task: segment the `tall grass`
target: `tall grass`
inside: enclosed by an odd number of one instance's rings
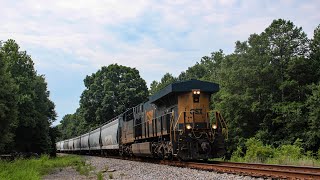
[[[59,167],[63,167],[76,165],[82,163],[83,161],[80,156],[65,156],[53,158],[49,158],[49,156],[45,155],[44,156],[40,156],[42,157],[38,159],[18,159],[11,162],[4,161],[0,161],[0,179],[13,180],[34,180],[41,179],[41,177],[47,174],[54,169]]]
[[[320,148],[317,155],[310,152],[304,152],[301,144],[301,140],[298,139],[294,144],[286,144],[282,145],[277,148],[275,148],[269,145],[265,145],[259,140],[255,138],[251,138],[246,141],[245,147],[238,147],[236,151],[233,152],[231,159],[231,161],[236,162],[262,163],[273,164],[291,165],[308,166],[320,166]]]

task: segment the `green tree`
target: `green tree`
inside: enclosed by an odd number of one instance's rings
[[[307,128],[308,126],[307,135],[307,141],[306,143],[308,148],[313,150],[315,152],[319,149],[320,145],[320,128],[319,130],[320,124],[320,120],[319,122],[320,116],[320,83],[316,85],[316,84],[311,85],[312,93],[308,98],[307,103],[309,112],[308,113],[308,121]]]
[[[273,75],[273,82],[274,86],[271,86],[273,96],[271,102],[270,100],[272,114],[270,113],[269,117],[263,124],[265,130],[267,129],[266,137],[262,138],[268,141],[272,141],[273,144],[279,145],[285,143],[289,144],[294,142],[298,138],[304,138],[306,119],[306,109],[304,105],[306,98],[306,93],[307,85],[313,82],[313,76],[308,73],[308,69],[312,68],[307,58],[309,42],[308,38],[301,28],[296,27],[292,22],[280,19],[278,20],[274,20],[270,26],[265,31],[262,35],[266,37],[268,45],[267,52],[270,57],[271,74]]]
[[[0,90],[0,154],[7,152],[9,152],[13,148],[12,145],[13,144],[15,128],[17,127],[17,96],[16,92],[18,87],[15,84],[10,74],[7,70],[7,65],[5,60],[4,59],[1,44],[0,45],[0,85],[1,83]]]
[[[218,72],[220,68],[221,61],[223,60],[225,55],[224,54],[222,50],[218,50],[220,51],[213,52],[211,53],[211,57],[207,56],[202,57],[199,62],[198,62],[193,66],[188,68],[185,72],[181,72],[177,79],[181,81],[184,80],[197,79],[207,81],[213,81],[217,82],[218,80]]]
[[[315,77],[317,77],[313,80],[316,82],[319,82],[320,80],[320,23],[314,31],[314,35],[312,41],[311,39],[310,47],[311,53],[310,57],[311,63],[310,62],[312,69],[309,69],[308,73],[315,73]]]
[[[320,150],[320,129],[319,131],[320,124],[320,120],[319,122],[320,116],[320,25],[318,25],[318,26],[314,31],[314,35],[310,45],[311,52],[310,57],[312,68],[306,72],[315,73],[315,79],[314,77],[315,83],[311,85],[310,86],[311,92],[307,100],[307,107],[309,111],[308,114],[308,122],[307,139],[307,143],[306,143],[309,149],[311,149],[315,152]]]
[[[128,67],[115,64],[112,64],[107,67],[103,67],[95,73],[85,78],[84,83],[86,88],[82,94],[80,102],[80,107],[83,111],[84,119],[90,124],[97,125],[105,122],[125,111],[127,108],[135,106],[147,100],[148,92],[146,84],[144,80],[139,76],[139,71],[134,68],[130,68]]]
[[[149,94],[152,95],[154,94],[168,85],[177,81],[177,77],[176,79],[172,74],[168,73],[167,73],[161,78],[160,82],[154,81],[151,83],[150,87]]]
[[[54,104],[49,98],[49,91],[47,91],[47,87],[44,76],[40,76],[36,73],[32,59],[25,51],[19,51],[20,47],[14,40],[8,40],[3,44],[2,50],[4,59],[8,65],[7,71],[11,73],[15,83],[19,86],[16,92],[18,99],[17,97],[18,117],[18,125],[15,134],[15,150],[25,152],[30,151],[40,153],[49,152],[51,145],[49,134],[49,126],[55,119],[56,114],[54,110]]]
[[[307,86],[314,81],[314,74],[308,73],[308,69],[312,68],[307,57],[308,51],[309,41],[302,29],[295,26],[292,22],[280,19],[274,20],[266,30],[260,34],[251,34],[247,41],[241,42],[236,42],[236,47],[233,54],[225,56],[219,65],[217,79],[221,86],[221,90],[215,97],[216,107],[221,110],[229,121],[229,125],[231,152],[237,147],[234,145],[243,145],[246,139],[255,136],[269,144],[277,146],[284,143],[291,144],[298,138],[305,138],[306,123],[306,108],[304,104],[308,90]]]
[[[73,137],[78,136],[87,132],[88,132],[91,127],[91,125],[86,122],[81,114],[81,110],[79,107],[76,112],[73,114],[68,114],[64,116],[57,127],[60,133],[59,139],[64,140],[64,139],[68,139]]]

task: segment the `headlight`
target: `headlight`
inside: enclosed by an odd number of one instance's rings
[[[215,124],[213,124],[212,127],[213,129],[217,129],[217,125]]]
[[[192,128],[190,124],[187,124],[186,127],[186,129],[190,130]]]

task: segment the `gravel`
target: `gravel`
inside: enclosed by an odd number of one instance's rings
[[[46,176],[43,178],[47,180],[60,179],[97,179],[97,173],[99,172],[103,173],[103,179],[111,179],[109,178],[118,179],[150,179],[154,180],[161,179],[188,179],[192,180],[197,179],[212,179],[217,180],[230,179],[234,180],[241,179],[247,180],[256,179],[263,179],[261,178],[255,178],[247,176],[242,176],[230,174],[204,171],[197,170],[193,169],[154,164],[123,160],[90,156],[85,156],[86,163],[96,168],[91,172],[89,176],[79,175],[79,173],[75,170],[70,167],[54,171],[52,174]]]

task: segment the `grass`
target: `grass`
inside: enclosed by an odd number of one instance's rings
[[[53,158],[49,158],[49,156],[45,155],[44,156],[40,156],[42,157],[38,159],[18,159],[11,162],[4,161],[0,161],[0,179],[13,180],[22,180],[20,179],[29,180],[35,180],[40,179],[45,175],[49,173],[54,169],[59,168],[61,171],[63,167],[71,166],[75,166],[84,162],[81,158],[80,156],[65,156]]]
[[[103,180],[103,174],[100,170],[97,174],[97,179],[99,180]]]
[[[83,160],[82,162],[77,164],[76,166],[76,170],[82,175],[89,176],[90,172],[94,170],[95,168],[89,164],[86,164]]]

